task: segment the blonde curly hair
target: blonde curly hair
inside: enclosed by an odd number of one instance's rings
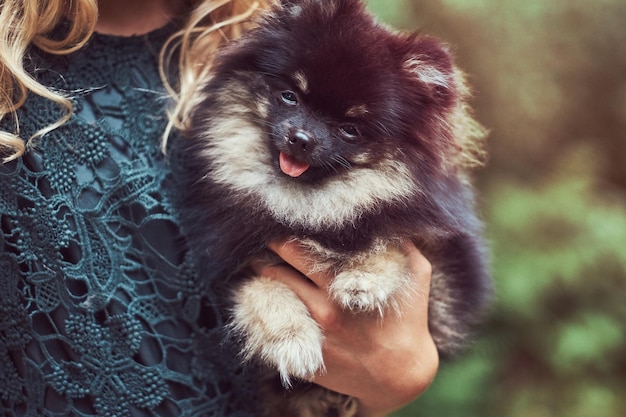
[[[0,163],[10,161],[22,156],[28,147],[32,146],[35,139],[63,124],[71,117],[73,110],[71,101],[67,93],[49,88],[38,83],[23,65],[30,47],[34,46],[48,53],[59,55],[72,53],[85,45],[94,30],[98,14],[97,0],[40,0],[36,1],[14,0],[0,0],[0,102],[0,120],[9,119],[9,130],[0,130]],[[189,0],[186,19],[182,29],[171,37],[161,50],[161,73],[165,84],[176,104],[170,115],[170,123],[164,139],[171,129],[183,125],[189,106],[185,98],[189,97],[197,84],[206,74],[210,66],[207,57],[225,41],[239,36],[250,25],[252,15],[269,4],[273,0]],[[29,94],[35,94],[52,101],[64,110],[62,117],[54,123],[40,130],[27,139],[20,136],[20,125],[17,111],[24,103]],[[62,40],[51,36],[57,26],[64,20],[70,27]],[[165,77],[171,64],[179,65],[179,80],[169,80]],[[178,56],[178,62],[172,63],[172,56]]]

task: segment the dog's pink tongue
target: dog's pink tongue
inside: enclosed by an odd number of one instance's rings
[[[292,177],[297,177],[303,174],[310,166],[310,165],[296,160],[288,155],[280,151],[279,160],[280,168],[283,173]]]

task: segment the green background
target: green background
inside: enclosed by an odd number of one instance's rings
[[[626,417],[626,0],[369,0],[370,6],[381,19],[397,27],[437,35],[452,46],[459,64],[469,75],[476,92],[474,102],[478,119],[490,129],[488,166],[477,173],[477,188],[492,250],[496,297],[490,318],[469,353],[456,362],[442,365],[434,383],[418,400],[395,413],[393,417]]]

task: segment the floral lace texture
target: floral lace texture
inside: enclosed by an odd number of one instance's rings
[[[171,205],[172,189],[167,164],[159,150],[159,140],[165,124],[165,94],[157,69],[157,52],[172,28],[142,36],[121,38],[96,34],[85,49],[66,57],[52,57],[33,50],[33,74],[44,84],[71,93],[76,112],[68,123],[37,140],[36,146],[21,159],[0,167],[0,416],[251,416],[254,392],[251,375],[242,371],[221,336],[222,319],[216,306],[216,296],[198,278],[192,266]],[[26,137],[59,118],[60,108],[32,94],[19,112],[21,135]]]

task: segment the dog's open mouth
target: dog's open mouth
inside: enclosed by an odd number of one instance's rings
[[[283,152],[280,152],[279,157],[279,165],[282,172],[287,175],[293,177],[298,177],[308,170],[311,165],[304,162],[302,162],[287,154]]]

